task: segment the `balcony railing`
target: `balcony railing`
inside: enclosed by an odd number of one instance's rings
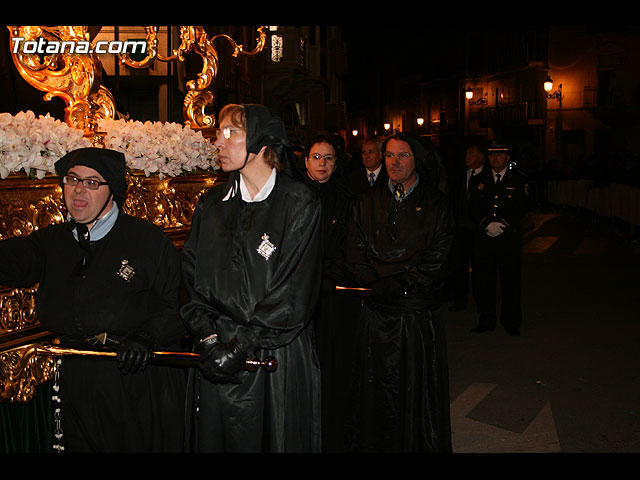
[[[496,125],[508,125],[512,126],[519,125],[527,125],[533,120],[544,120],[544,109],[540,103],[532,102],[513,102],[515,103],[498,104],[500,105],[480,108],[479,112],[480,114],[479,122],[482,127],[490,127]]]
[[[613,92],[609,89],[602,89],[597,86],[584,86],[583,107],[587,109],[610,107],[616,106],[616,99]]]

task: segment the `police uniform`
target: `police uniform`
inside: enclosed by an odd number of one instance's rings
[[[496,174],[491,168],[487,168],[473,178],[470,187],[470,214],[475,226],[474,239],[475,271],[478,282],[478,309],[479,313],[478,326],[471,331],[479,332],[495,330],[497,318],[496,298],[497,294],[497,283],[499,278],[501,297],[500,322],[509,335],[518,335],[522,320],[521,305],[521,254],[522,238],[521,223],[526,210],[527,190],[526,177],[511,165],[506,167],[497,183]],[[507,147],[494,147],[489,153],[502,150],[508,153]]]

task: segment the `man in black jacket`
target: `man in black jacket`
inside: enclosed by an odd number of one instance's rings
[[[352,410],[347,423],[348,445],[351,450],[374,452],[451,452],[447,362],[444,328],[438,313],[442,267],[453,239],[454,225],[447,198],[428,177],[428,155],[418,140],[406,134],[397,134],[385,144],[385,160],[390,181],[375,186],[360,198],[354,209],[354,217],[347,240],[347,267],[359,286],[371,289],[365,300],[356,337],[354,378],[352,384]]]
[[[10,238],[0,243],[0,284],[25,288],[39,283],[36,302],[36,312],[41,325],[60,336],[65,345],[81,348],[95,347],[96,336],[106,333],[107,343],[118,351],[116,362],[90,357],[64,357],[59,368],[62,430],[62,447],[68,452],[180,452],[183,445],[183,410],[185,390],[185,374],[179,369],[146,364],[155,348],[178,348],[178,340],[187,333],[178,314],[179,256],[171,241],[159,228],[147,221],[127,215],[122,210],[127,186],[124,155],[116,151],[98,148],[86,148],[71,152],[55,163],[70,221],[37,230],[27,237]]]
[[[481,173],[485,165],[486,152],[478,145],[471,145],[465,151],[465,165],[464,172],[456,172],[451,190],[453,208],[457,223],[457,230],[451,254],[452,260],[452,271],[447,283],[454,303],[449,307],[450,311],[464,310],[467,306],[470,289],[477,307],[477,290],[478,282],[474,280],[476,271],[473,267],[473,248],[474,226],[469,213],[469,186],[473,177]],[[471,280],[469,272],[471,266]]]
[[[472,181],[470,188],[470,213],[475,226],[474,247],[476,275],[478,286],[479,317],[477,326],[472,331],[478,333],[494,330],[497,319],[496,299],[498,277],[500,280],[501,302],[500,323],[511,336],[519,336],[522,321],[521,302],[521,262],[522,236],[521,225],[527,206],[527,196],[526,177],[510,165],[510,150],[503,146],[494,146],[488,151],[490,169],[486,169]]]
[[[353,192],[357,195],[364,193],[371,187],[381,183],[386,183],[388,178],[383,160],[382,143],[378,138],[367,138],[363,141],[361,150],[362,160],[362,164],[353,169],[349,174],[348,181]]]

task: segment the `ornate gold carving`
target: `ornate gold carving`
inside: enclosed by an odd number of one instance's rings
[[[12,289],[0,288],[0,333],[11,332],[25,329],[38,323],[35,311],[35,299],[37,286],[24,289]]]
[[[96,54],[64,51],[43,55],[12,50],[12,59],[21,76],[34,87],[45,92],[45,101],[59,96],[65,103],[65,123],[80,130],[97,146],[103,144],[104,132],[98,131],[99,121],[116,117],[115,101],[110,92],[102,84],[102,66]],[[55,371],[55,359],[40,355],[36,344],[13,348],[24,339],[34,340],[40,336],[32,331],[40,328],[35,317],[35,300],[36,286],[30,289],[0,289],[0,401],[27,402],[34,396],[36,386],[52,378]],[[227,35],[208,36],[201,26],[180,26],[181,45],[167,58],[157,53],[157,27],[148,26],[147,31],[147,56],[142,61],[134,62],[127,56],[121,56],[122,62],[133,68],[147,67],[156,59],[163,61],[183,61],[186,52],[193,52],[202,57],[203,67],[196,80],[187,82],[188,91],[183,107],[186,125],[194,129],[209,130],[208,137],[216,119],[204,111],[213,101],[213,94],[208,90],[218,74],[218,54],[212,42],[221,37],[233,44],[233,57],[256,55],[264,49],[266,35],[264,27],[258,29],[259,37],[253,50],[247,51]],[[165,229],[176,245],[180,247],[189,229],[191,218],[199,197],[214,184],[216,178],[202,174],[162,180],[131,174],[129,178],[129,194],[123,211],[144,218]],[[27,235],[39,228],[64,221],[66,212],[57,178],[51,177],[36,181],[20,174],[14,174],[0,182],[0,240]],[[13,39],[19,37],[26,41],[89,42],[88,26],[7,26]]]
[[[56,96],[66,101],[65,120],[68,125],[83,130],[95,145],[100,145],[101,138],[96,132],[100,119],[116,117],[115,101],[111,93],[102,84],[102,65],[96,54],[92,52],[82,53],[67,51],[42,56],[35,53],[23,53],[12,48],[12,58],[19,72],[26,81],[38,89],[46,92],[44,97],[47,101]],[[223,38],[232,44],[234,58],[244,55],[252,56],[262,52],[266,39],[265,27],[257,28],[258,35],[255,48],[249,52],[227,35],[221,34],[210,38],[202,26],[180,26],[180,44],[169,57],[158,54],[158,26],[145,26],[147,47],[145,59],[133,61],[127,53],[118,54],[123,64],[133,68],[147,68],[156,60],[184,62],[186,53],[193,52],[202,58],[203,66],[196,79],[187,82],[188,91],[183,102],[183,113],[186,125],[195,129],[209,129],[215,126],[215,116],[205,113],[206,107],[212,104],[214,97],[209,88],[217,77],[219,61],[217,51],[213,44],[216,39]],[[25,41],[50,40],[58,42],[90,42],[88,26],[57,26],[53,27],[31,26],[7,26],[13,38],[21,38]]]
[[[190,175],[162,179],[135,174],[128,174],[128,181],[129,186],[126,200],[123,209],[128,214],[146,219],[160,227],[171,237],[175,245],[180,249],[190,227],[192,216],[200,196],[215,184],[217,178],[206,175]]]
[[[59,223],[64,220],[66,212],[62,199],[62,191],[58,183],[57,177],[49,177],[39,180],[31,180],[23,173],[11,175],[0,182],[0,240],[8,238],[28,235],[36,229],[45,227],[51,224]]]
[[[165,229],[189,229],[192,215],[199,197],[215,183],[217,177],[206,174],[196,174],[160,179],[156,177],[147,177],[143,174],[129,173],[127,199],[123,207],[126,213],[146,219]],[[31,180],[21,173],[15,174],[0,182],[0,240],[8,238],[27,235],[36,229],[64,221],[66,217],[66,210],[57,177],[47,177],[41,180]]]
[[[36,393],[37,386],[53,378],[55,371],[56,359],[48,356],[38,355],[38,344],[32,344],[9,350],[0,352],[0,401],[18,402],[23,403],[30,401]]]
[[[67,51],[41,56],[37,53],[24,53],[19,48],[16,53],[12,47],[12,57],[17,69],[25,80],[34,87],[45,92],[44,98],[49,101],[54,97],[61,97],[66,104],[65,113],[65,122],[69,125],[84,131],[88,136],[92,134],[100,120],[104,118],[113,118],[115,114],[115,104],[112,94],[101,84],[102,78],[101,64],[95,53],[72,53]],[[7,26],[13,38],[22,38],[26,41],[36,41],[41,38],[58,42],[68,42],[89,41],[87,26],[62,26],[54,27],[26,26]]]
[[[193,52],[202,57],[203,66],[196,79],[188,81],[186,85],[188,89],[183,105],[183,113],[185,120],[185,124],[194,129],[207,129],[215,126],[215,116],[204,113],[207,106],[213,103],[214,95],[208,90],[217,76],[219,63],[218,53],[213,44],[216,39],[223,38],[230,42],[234,50],[232,55],[235,59],[242,54],[252,56],[261,52],[264,48],[266,37],[265,27],[260,26],[257,31],[259,35],[254,49],[250,51],[245,51],[243,46],[236,43],[231,37],[221,34],[210,38],[201,26],[180,26],[180,33],[181,42],[178,48],[173,50],[172,55],[165,57],[157,53],[157,27],[145,26],[147,34],[147,55],[142,61],[132,61],[127,53],[120,56],[123,63],[133,68],[145,68],[151,65],[154,60],[167,61],[184,61],[186,53]]]

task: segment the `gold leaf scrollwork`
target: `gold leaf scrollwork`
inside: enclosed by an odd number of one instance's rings
[[[45,93],[44,98],[48,100],[58,96],[66,102],[65,121],[68,125],[84,131],[94,144],[99,145],[101,140],[100,135],[96,136],[97,126],[102,119],[115,118],[117,114],[113,95],[102,84],[102,65],[92,48],[90,52],[65,51],[44,55],[12,50],[12,58],[19,72],[28,83]],[[202,26],[180,26],[180,45],[167,57],[158,54],[158,26],[146,26],[146,57],[139,61],[132,60],[127,52],[118,54],[121,62],[132,68],[147,68],[156,60],[167,62],[176,60],[182,62],[189,51],[202,57],[202,68],[196,79],[187,82],[187,91],[183,105],[184,124],[191,128],[205,130],[215,126],[215,116],[206,113],[206,107],[213,103],[214,97],[209,89],[217,77],[219,65],[218,53],[213,43],[217,39],[223,38],[233,46],[233,57],[258,55],[264,48],[266,40],[265,27],[259,26],[255,49],[247,51],[229,36],[222,34],[209,37]],[[60,26],[52,27],[30,26],[7,26],[13,38],[22,38],[25,42],[38,40],[62,42],[90,42],[87,26]]]
[[[13,237],[25,236],[37,229],[45,227],[51,224],[59,223],[64,220],[66,211],[62,199],[62,191],[59,186],[56,178],[33,181],[24,177],[16,176],[3,180],[0,187],[0,240]],[[24,181],[30,182],[30,188],[26,188]]]
[[[40,356],[37,344],[33,344],[6,351],[0,353],[0,401],[21,403],[29,402],[35,395],[37,387],[43,383],[53,378],[55,373],[56,359],[48,356]]]
[[[0,289],[0,332],[11,332],[23,329],[37,324],[37,320],[35,310],[35,300],[37,287],[22,289]]]
[[[34,87],[45,92],[44,99],[49,100],[59,96],[65,103],[65,121],[68,125],[81,130],[87,135],[92,135],[101,119],[115,117],[115,102],[111,93],[101,84],[102,80],[101,64],[95,53],[80,53],[60,52],[43,55],[36,53],[26,53],[22,50],[12,49],[12,58],[16,67],[23,78]],[[63,26],[46,28],[37,26],[7,26],[13,38],[23,38],[24,42],[37,40],[78,43],[80,41],[90,42],[86,26]]]
[[[164,229],[184,229],[190,226],[193,213],[200,196],[212,186],[216,180],[208,175],[192,175],[169,179],[150,178],[140,175],[128,174],[128,191],[126,200],[123,208],[125,212],[131,215],[146,219]]]
[[[157,26],[146,26],[147,55],[142,61],[133,61],[127,53],[120,56],[122,62],[133,68],[145,68],[151,65],[156,59],[162,61],[177,61],[184,62],[186,53],[193,52],[202,58],[202,68],[196,79],[188,81],[186,85],[188,90],[183,103],[183,113],[186,125],[193,129],[208,129],[215,126],[215,117],[205,112],[207,106],[213,104],[214,96],[209,89],[217,77],[219,66],[219,60],[218,53],[213,43],[217,38],[223,38],[230,42],[234,49],[232,57],[236,58],[241,55],[253,56],[261,52],[264,48],[266,37],[265,27],[261,26],[257,31],[259,35],[254,49],[250,51],[245,51],[243,45],[238,44],[230,37],[224,34],[216,35],[210,38],[202,26],[180,26],[180,45],[172,51],[172,55],[164,57],[157,52]]]

